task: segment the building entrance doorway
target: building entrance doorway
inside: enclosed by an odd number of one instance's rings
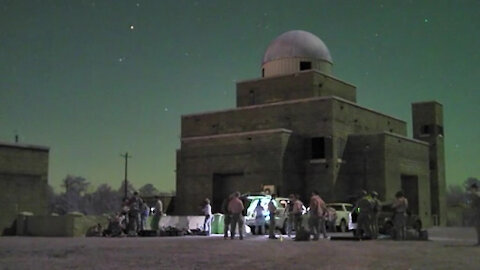
[[[412,214],[418,215],[419,213],[419,202],[418,181],[418,176],[414,175],[401,175],[401,183],[402,189],[404,192],[409,204],[408,208]]]
[[[236,191],[242,193],[246,192],[245,188],[244,177],[244,173],[231,173],[227,174],[215,173],[213,176],[212,213],[222,212],[221,210],[222,202],[231,194]]]

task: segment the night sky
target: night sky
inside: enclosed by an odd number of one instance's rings
[[[62,178],[69,174],[86,177],[92,184],[108,183],[117,188],[123,178],[123,160],[119,155],[127,151],[134,157],[129,162],[129,178],[137,188],[146,183],[152,183],[163,191],[175,190],[175,150],[179,147],[180,115],[235,107],[235,81],[259,77],[262,56],[270,41],[285,31],[296,29],[306,30],[320,37],[330,49],[334,63],[333,75],[357,86],[357,100],[359,104],[407,121],[411,137],[411,102],[436,100],[444,105],[447,176],[448,184],[462,183],[469,176],[480,177],[480,127],[478,119],[480,115],[480,33],[480,1],[277,1],[61,1],[16,1],[0,0],[0,141],[12,142],[16,131],[22,143],[50,146],[49,183],[59,190]]]

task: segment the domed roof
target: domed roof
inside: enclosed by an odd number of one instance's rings
[[[322,60],[332,63],[332,59],[329,51],[327,47],[321,39],[311,33],[301,30],[294,30],[283,33],[271,42],[266,51],[263,58],[262,64],[267,62],[284,58],[300,57],[301,58],[310,58]]]

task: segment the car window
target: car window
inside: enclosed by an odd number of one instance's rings
[[[351,212],[353,210],[353,206],[347,205],[345,205],[346,211]]]
[[[336,210],[337,211],[344,211],[342,205],[328,205],[328,207],[330,207]]]

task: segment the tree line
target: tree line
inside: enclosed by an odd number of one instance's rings
[[[56,193],[50,185],[48,186],[49,212],[54,214],[63,215],[72,212],[79,212],[88,215],[97,215],[114,213],[120,211],[122,199],[124,198],[125,183],[123,180],[120,188],[116,189],[112,188],[109,184],[102,184],[97,187],[96,190],[92,190],[92,186],[84,177],[68,175],[62,181],[63,192]],[[137,190],[131,183],[128,183],[127,190],[127,196],[132,196],[133,192],[137,191],[141,197],[166,196],[172,196],[174,192],[161,192],[152,184],[145,184]]]
[[[446,193],[446,197],[447,205],[450,206],[468,206],[470,202],[469,201],[470,199],[467,190],[471,185],[475,183],[479,186],[480,186],[480,180],[474,177],[470,177],[466,179],[462,185],[450,185],[447,189]]]

